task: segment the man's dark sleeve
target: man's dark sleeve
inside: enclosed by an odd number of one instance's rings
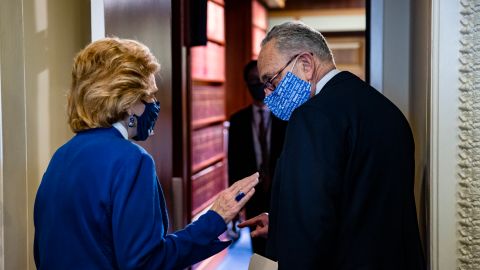
[[[341,123],[334,123],[315,107],[303,106],[294,113],[289,123],[283,152],[278,165],[273,190],[270,221],[270,235],[269,254],[279,261],[279,269],[331,269],[332,255],[335,249],[336,229],[338,223],[338,204],[337,199],[342,185],[346,135]]]
[[[231,185],[236,181],[242,178],[241,157],[242,156],[241,151],[241,147],[242,145],[240,136],[242,131],[241,131],[237,117],[233,115],[230,121],[230,124],[228,138],[228,171],[229,185]]]

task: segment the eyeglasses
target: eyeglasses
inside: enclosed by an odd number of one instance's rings
[[[263,85],[264,90],[267,89],[270,91],[274,91],[275,87],[276,88],[273,84],[273,82],[283,71],[289,64],[301,54],[296,54],[277,72],[268,80],[264,83],[264,87]]]

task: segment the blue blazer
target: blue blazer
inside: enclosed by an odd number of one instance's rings
[[[35,237],[34,242],[34,256],[37,269],[181,269],[200,261],[224,249],[230,243],[218,241],[218,236],[226,230],[225,222],[217,213],[210,211],[184,229],[167,235],[168,223],[167,212],[163,193],[157,179],[153,159],[143,148],[127,140],[114,128],[100,128],[80,132],[55,153],[44,175],[36,196],[34,211]]]

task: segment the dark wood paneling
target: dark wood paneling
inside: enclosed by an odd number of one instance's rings
[[[232,114],[251,102],[251,98],[249,94],[243,78],[243,68],[252,58],[252,5],[251,0],[225,0],[226,24],[226,63],[228,63],[226,67],[226,112],[228,117]]]
[[[172,55],[171,11],[172,9],[170,0],[104,0],[105,8],[105,31],[108,36],[116,36],[122,38],[129,38],[139,40],[148,46],[161,64],[161,69],[160,76],[157,76],[157,84],[158,88],[157,97],[161,104],[161,110],[159,119],[155,127],[155,135],[143,143],[139,143],[153,156],[156,164],[157,174],[163,187],[168,207],[171,212],[172,204],[171,184],[173,173],[172,154],[173,150],[172,135]]]
[[[174,220],[175,229],[183,228],[190,221],[191,203],[190,201],[191,187],[189,179],[191,174],[190,167],[190,151],[191,145],[189,124],[190,122],[190,113],[189,80],[185,79],[190,76],[189,73],[188,49],[186,48],[188,33],[189,18],[188,13],[188,1],[184,0],[174,0],[172,4],[172,90],[172,120],[173,136],[172,140],[173,144],[173,173],[174,177],[179,177],[183,180],[182,200],[183,198],[182,220]]]

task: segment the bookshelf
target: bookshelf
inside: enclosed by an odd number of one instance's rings
[[[260,51],[260,46],[261,42],[265,36],[267,31],[268,24],[267,19],[267,11],[265,7],[257,1],[253,0],[252,3],[252,24],[251,22],[252,32],[252,59],[257,59]]]
[[[190,169],[191,173],[190,182],[191,197],[190,204],[190,213],[192,220],[210,205],[218,193],[227,187],[226,166],[225,132],[224,123],[226,119],[225,108],[225,85],[226,79],[225,66],[225,44],[225,3],[221,0],[207,0],[207,45],[190,47],[191,100],[190,119]]]
[[[257,59],[260,51],[260,44],[265,36],[268,29],[268,12],[265,6],[259,0],[247,0],[243,1],[233,0],[226,0],[225,6],[226,14],[226,42],[228,45],[226,48],[227,63],[226,70],[227,77],[226,84],[226,114],[228,116],[250,104],[252,100],[243,79],[243,68],[250,60]]]

